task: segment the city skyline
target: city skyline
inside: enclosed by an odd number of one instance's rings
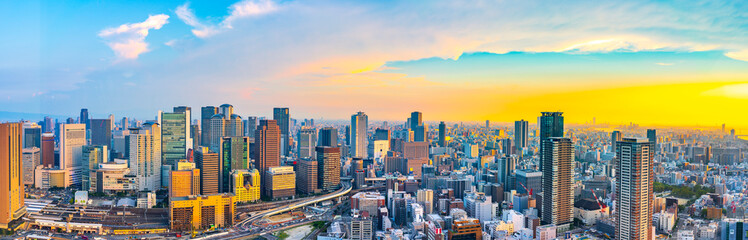
[[[131,3],[114,2],[102,3],[77,2],[40,4],[34,1],[10,3],[0,13],[15,20],[0,23],[12,33],[0,38],[6,44],[0,48],[8,57],[0,59],[0,72],[5,88],[0,91],[0,118],[16,112],[76,116],[80,107],[90,108],[93,117],[114,113],[143,119],[168,106],[200,106],[230,102],[244,114],[269,116],[272,107],[283,106],[292,109],[292,117],[344,119],[352,112],[364,111],[374,119],[392,120],[416,109],[429,114],[424,121],[486,120],[507,122],[530,117],[540,111],[567,111],[570,123],[583,123],[594,117],[605,123],[674,126],[717,126],[723,123],[745,130],[747,113],[736,109],[748,104],[748,28],[744,26],[746,5],[727,1],[674,3],[637,1],[598,3],[570,2],[541,4],[531,1],[518,3],[502,2],[449,3],[417,2],[366,3],[326,1],[313,5],[295,1],[246,0],[233,2],[178,1]],[[631,103],[615,105],[625,99]]]

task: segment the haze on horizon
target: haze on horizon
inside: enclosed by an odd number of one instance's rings
[[[83,1],[63,2],[25,1],[2,3],[0,27],[7,33],[0,36],[0,111],[75,116],[81,108],[88,108],[94,117],[119,116],[150,118],[158,111],[181,105],[196,107],[231,103],[241,115],[271,116],[272,107],[289,107],[293,118],[345,119],[357,111],[365,111],[372,120],[404,119],[414,109],[424,113],[424,121],[510,121],[525,119],[534,122],[540,111],[564,111],[569,123],[599,122],[626,124],[681,126],[720,126],[748,127],[748,26],[748,4],[738,1],[682,1],[666,2],[632,1],[593,2],[485,1],[455,2],[409,1],[379,1],[375,2],[242,0],[238,1],[94,2]]]

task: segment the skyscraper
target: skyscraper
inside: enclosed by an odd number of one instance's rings
[[[297,187],[297,191],[305,194],[309,194],[318,192],[318,163],[316,160],[306,159],[300,159],[295,166],[296,177]]]
[[[383,140],[390,141],[391,137],[391,131],[387,129],[378,128],[375,130],[374,139],[375,140]]]
[[[47,167],[51,167],[55,165],[55,138],[53,134],[51,133],[44,133],[42,135],[41,158],[41,164]]]
[[[351,116],[350,142],[350,149],[352,157],[366,157],[368,144],[367,132],[368,128],[368,117],[364,112],[359,112]]]
[[[249,168],[249,137],[223,137],[221,145],[222,145],[220,153],[222,163],[220,184],[221,184],[223,192],[231,192],[230,184],[231,178],[231,172],[234,170],[244,170]]]
[[[233,114],[233,106],[228,104],[224,104],[220,106],[220,112],[217,114],[211,117],[209,124],[209,134],[208,147],[214,152],[219,152],[221,141],[223,137],[238,136],[244,136],[244,131],[242,126],[243,122],[240,116],[236,114]]]
[[[414,141],[419,142],[427,142],[428,140],[428,125],[424,124],[419,124],[414,130]]]
[[[60,169],[64,169],[67,173],[66,186],[75,185],[81,185],[81,170],[82,150],[82,146],[85,145],[86,139],[86,133],[85,124],[59,124],[59,161]]]
[[[279,127],[282,139],[281,152],[283,156],[288,156],[290,151],[289,144],[289,131],[290,125],[289,117],[290,119],[289,112],[289,108],[273,108],[273,118],[276,122]]]
[[[446,147],[446,125],[442,120],[439,125],[439,146],[442,147]]]
[[[111,147],[112,135],[112,123],[110,119],[89,119],[90,124],[89,128],[91,132],[91,145]]]
[[[162,154],[162,160],[164,165],[169,165],[173,167],[174,170],[177,161],[188,158],[186,155],[192,143],[188,144],[190,133],[190,125],[188,116],[189,109],[181,109],[185,112],[161,113],[161,126],[162,132],[161,136]]]
[[[422,124],[422,113],[416,111],[411,113],[410,122],[410,128],[414,131],[416,131],[416,127]]]
[[[340,149],[337,147],[332,147],[320,146],[316,148],[317,157],[318,165],[317,163],[318,174],[317,172],[318,180],[318,188],[324,191],[328,191],[336,189],[340,184],[340,168],[341,164],[340,155]]]
[[[26,209],[24,203],[25,194],[24,185],[22,180],[23,176],[22,171],[23,167],[22,158],[22,123],[0,123],[0,175],[4,176],[0,182],[0,228],[6,229],[10,229],[21,223],[20,218],[26,214]]]
[[[194,139],[195,135],[192,134],[191,128],[192,120],[191,111],[191,107],[183,106],[179,106],[173,108],[174,113],[182,113],[184,114],[186,119],[185,122],[186,148],[185,152],[190,149],[194,148],[194,143],[195,145]]]
[[[200,193],[204,195],[213,194],[221,193],[220,177],[221,163],[218,153],[212,152],[206,147],[198,147],[194,153],[194,160],[197,168],[200,169]]]
[[[564,137],[564,119],[562,112],[542,112],[538,120],[538,123],[540,127],[539,146],[539,152],[542,153],[543,151],[543,140],[547,139],[551,137]],[[542,172],[544,164],[541,163],[539,167]]]
[[[302,129],[297,132],[297,139],[296,137],[297,144],[297,148],[298,158],[316,158],[315,149],[317,141],[317,136],[316,129],[312,128],[308,128],[306,129]]]
[[[647,139],[654,144],[652,147],[653,148],[655,148],[657,143],[657,138],[656,129],[647,129]]]
[[[202,146],[207,146],[209,145],[210,137],[210,120],[214,115],[218,114],[218,108],[213,106],[206,106],[201,108],[201,118],[200,122],[201,126],[201,138],[200,136],[201,141],[199,144]]]
[[[613,131],[611,134],[611,151],[615,153],[616,152],[617,142],[621,141],[622,139],[622,133],[619,131]]]
[[[618,142],[616,152],[617,159],[616,166],[617,171],[616,180],[616,204],[616,224],[615,235],[617,239],[625,240],[636,239],[651,239],[654,233],[651,230],[653,211],[653,188],[654,174],[653,170],[654,142],[646,138],[626,138]]]
[[[319,141],[317,142],[317,146],[329,146],[334,147],[338,146],[338,136],[337,129],[335,128],[330,127],[326,127],[319,130]]]
[[[255,132],[255,149],[254,154],[255,168],[259,170],[261,174],[261,178],[265,179],[267,173],[269,168],[280,166],[280,146],[281,142],[280,135],[280,130],[275,120],[260,120],[260,123]],[[261,189],[263,194],[267,192],[267,186],[263,184]]]
[[[155,191],[161,188],[161,145],[160,126],[156,123],[145,123],[141,129],[130,129],[130,135],[126,136],[125,139],[129,151],[128,158],[128,162],[131,174],[136,176],[138,180],[138,188],[141,192],[146,190]]]
[[[22,137],[23,145],[22,143],[23,148],[30,148],[34,147],[41,148],[41,138],[42,130],[41,126],[40,126],[35,123],[27,122],[23,124],[23,133]]]
[[[529,133],[528,125],[529,125],[528,121],[526,121],[522,119],[523,120],[515,121],[514,126],[514,142],[517,154],[521,154],[524,148],[527,147],[528,143],[528,131]]]
[[[85,128],[90,130],[90,126],[88,109],[84,108],[82,108],[80,112],[79,121],[78,123],[83,124],[85,124]]]
[[[555,137],[549,137],[542,142],[541,164],[543,165],[542,175],[543,173],[543,192],[542,221],[546,224],[554,224],[562,228],[567,228],[573,220],[573,203],[574,199],[573,182],[573,158],[574,156],[572,143],[569,138]]]
[[[81,170],[82,174],[82,190],[91,190],[95,191],[96,187],[92,188],[91,179],[91,173],[97,169],[100,163],[104,163],[109,161],[109,151],[107,145],[94,146],[88,145],[84,145],[82,153],[82,165],[83,169]],[[94,122],[92,120],[92,126],[94,126]]]
[[[245,126],[247,133],[246,131],[246,136],[251,137],[249,138],[254,138],[255,134],[255,131],[257,127],[258,122],[258,118],[254,116],[248,116],[246,120]]]

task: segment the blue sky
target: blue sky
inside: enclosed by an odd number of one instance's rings
[[[242,115],[269,115],[273,106],[289,106],[297,117],[343,118],[361,109],[377,119],[396,119],[415,108],[432,114],[433,118],[477,120],[484,118],[508,121],[526,114],[511,109],[513,99],[505,96],[541,97],[578,91],[678,84],[707,84],[706,95],[718,92],[728,94],[712,104],[742,105],[748,96],[741,84],[748,81],[748,4],[744,1],[343,1],[297,1],[244,0],[240,1],[17,1],[0,3],[0,27],[7,33],[0,36],[0,107],[2,111],[75,115],[81,107],[88,107],[94,116],[102,117],[112,113],[144,118],[177,105],[199,106],[232,103]],[[665,120],[634,115],[630,121],[665,125]],[[681,96],[686,100],[703,100],[704,93]],[[491,113],[475,113],[485,108],[485,101],[496,107]],[[611,122],[629,122],[609,115]],[[512,89],[511,94],[501,93],[501,89]],[[733,114],[720,118],[737,118]]]

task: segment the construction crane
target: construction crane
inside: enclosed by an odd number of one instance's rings
[[[529,189],[528,191],[528,189],[525,185],[520,182],[517,182],[525,189],[526,193],[528,193],[529,196],[533,196],[533,189]]]
[[[603,204],[600,202],[594,191],[595,190],[591,190],[592,193],[596,201],[600,208],[600,212],[603,213],[605,213]]]

